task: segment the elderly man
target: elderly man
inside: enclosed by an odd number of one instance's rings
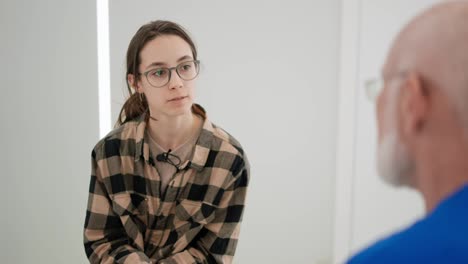
[[[352,264],[369,263],[468,263],[468,17],[468,1],[452,1],[439,4],[417,16],[399,33],[392,46],[383,70],[383,90],[378,97],[377,110],[379,143],[378,156],[378,171],[385,181],[397,186],[407,186],[418,190],[424,198],[426,210],[426,216],[409,227],[377,243],[350,259],[348,263]]]

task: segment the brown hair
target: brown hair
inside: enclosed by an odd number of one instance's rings
[[[136,92],[133,92],[127,78],[130,73],[134,76],[134,85],[141,78],[138,69],[141,62],[140,53],[143,48],[148,42],[153,40],[159,36],[166,35],[172,35],[179,36],[188,43],[191,48],[194,60],[197,60],[197,50],[194,43],[188,34],[186,30],[176,23],[168,21],[158,20],[157,21],[153,21],[141,26],[131,40],[126,55],[127,71],[125,76],[128,90],[130,96],[126,101],[120,111],[116,126],[119,126],[138,117],[142,114],[148,111],[148,103],[145,96],[143,96]],[[206,118],[204,110],[199,105],[195,104],[192,107],[192,111],[196,114],[200,115],[204,118]]]

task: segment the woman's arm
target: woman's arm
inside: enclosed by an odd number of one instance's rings
[[[200,232],[201,235],[197,241],[193,241],[189,247],[185,250],[159,262],[160,264],[205,263],[231,263],[235,252],[238,240],[241,222],[245,204],[246,194],[249,178],[249,167],[247,162],[242,164],[242,168],[238,169],[238,173],[226,188],[222,197],[219,205],[214,212],[215,216],[212,221],[205,225]]]
[[[87,257],[91,263],[150,263],[149,258],[145,255],[141,249],[130,246],[132,241],[123,227],[121,217],[114,212],[112,207],[112,203],[104,184],[102,180],[102,172],[97,163],[95,152],[93,151],[91,179],[89,193],[84,232],[84,244]]]

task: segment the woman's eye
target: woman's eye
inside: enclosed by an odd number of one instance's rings
[[[192,67],[192,65],[188,63],[189,64],[185,64],[181,65],[181,70],[186,71],[190,70]]]
[[[153,71],[149,74],[155,77],[164,77],[167,73],[168,72],[164,69],[158,69]]]

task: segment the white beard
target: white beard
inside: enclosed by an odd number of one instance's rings
[[[406,186],[410,187],[414,184],[410,177],[411,171],[413,168],[414,164],[405,145],[401,143],[396,132],[394,131],[384,136],[378,147],[377,166],[378,172],[381,178],[387,183],[394,186]]]

